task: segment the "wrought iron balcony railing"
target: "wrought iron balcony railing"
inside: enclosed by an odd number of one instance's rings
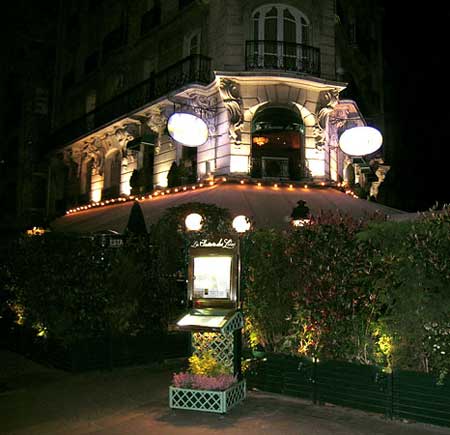
[[[273,69],[278,70],[299,72],[315,76],[320,76],[320,49],[302,44],[279,41],[256,40],[246,41],[246,70],[269,70]]]
[[[90,112],[56,131],[51,135],[50,144],[52,148],[59,147],[98,129],[103,126],[140,108],[162,96],[170,92],[189,84],[209,84],[213,78],[211,67],[211,59],[202,55],[192,55],[153,75],[148,79],[131,88]]]

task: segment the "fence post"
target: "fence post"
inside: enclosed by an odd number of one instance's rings
[[[111,370],[112,370],[114,366],[113,359],[113,345],[112,330],[111,325],[109,320],[108,322],[108,338],[107,336],[108,342],[108,350],[107,354],[108,360],[108,369]]]
[[[394,386],[395,378],[394,369],[392,369],[387,378],[387,382],[386,397],[387,401],[386,408],[386,417],[392,419],[394,419],[395,415],[395,390],[394,392],[395,384]]]
[[[316,404],[318,403],[318,392],[317,365],[317,358],[315,357],[313,357],[313,372],[312,376],[313,392],[313,403]]]
[[[391,392],[390,397],[390,418],[393,419],[395,418],[395,371],[393,367],[390,374],[390,388]]]

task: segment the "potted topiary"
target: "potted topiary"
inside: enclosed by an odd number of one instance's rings
[[[211,352],[206,352],[201,356],[193,355],[189,360],[189,367],[188,371],[174,374],[170,388],[170,407],[172,408],[203,411],[208,412],[225,413],[246,397],[246,389],[245,380],[238,380],[236,376],[231,373],[231,369],[220,363],[214,357]]]

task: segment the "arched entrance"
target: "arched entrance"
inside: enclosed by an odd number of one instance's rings
[[[272,178],[298,180],[302,177],[303,147],[304,125],[298,112],[295,108],[291,108],[274,106],[266,106],[256,112],[253,118],[251,127],[252,139],[252,159],[251,176],[255,178]]]

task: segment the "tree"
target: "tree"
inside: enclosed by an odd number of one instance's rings
[[[176,162],[174,161],[171,166],[167,176],[168,183],[168,187],[172,187],[179,186],[181,183],[180,169]]]
[[[135,201],[132,207],[129,218],[127,226],[125,230],[126,233],[141,234],[147,234],[147,230],[143,213],[138,201]]]

